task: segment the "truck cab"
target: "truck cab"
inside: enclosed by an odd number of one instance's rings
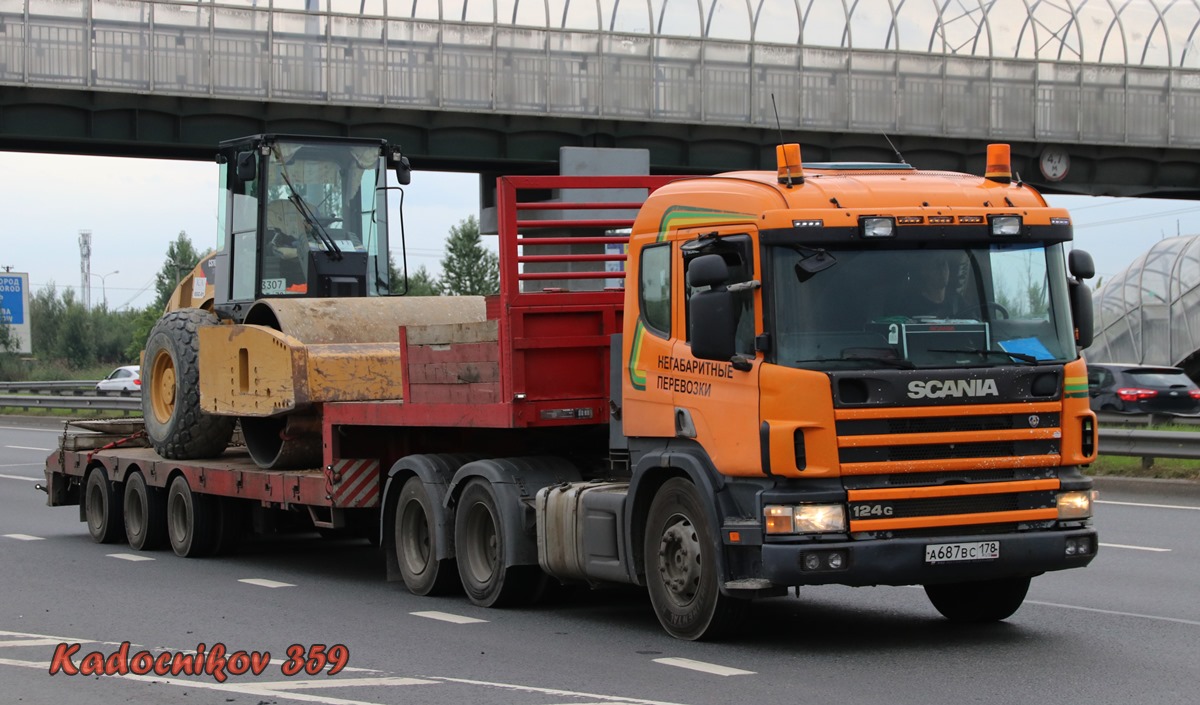
[[[1072,237],[1070,216],[1011,178],[1006,145],[993,146],[987,177],[919,171],[906,164],[801,163],[798,145],[783,145],[777,172],[742,172],[671,183],[648,196],[630,235],[621,417],[633,474],[630,493],[652,495],[673,469],[685,475],[700,503],[711,506],[720,594],[707,597],[706,618],[716,624],[727,612],[720,603],[797,585],[923,584],[935,606],[948,616],[983,621],[1007,617],[1021,604],[1030,576],[1088,564],[1098,547],[1090,522],[1091,484],[1080,469],[1096,457],[1096,425],[1087,402],[1086,371],[1077,349],[1090,343],[1090,295],[1081,280],[1093,274],[1090,256],[1066,251]],[[652,521],[646,530],[642,568],[664,628],[686,637],[701,596],[659,556],[697,551]]]

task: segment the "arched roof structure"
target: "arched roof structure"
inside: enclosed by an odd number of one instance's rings
[[[1096,335],[1092,346],[1085,350],[1085,357],[1091,362],[1122,362],[1182,366],[1195,378],[1200,374],[1200,235],[1162,239],[1122,272],[1103,284],[1093,295]]]
[[[1198,68],[1200,64],[1196,43],[1200,30],[1200,0],[209,0],[216,5],[269,5],[275,10],[315,10],[342,14],[444,22],[458,22],[538,29],[718,40],[744,43],[954,55],[996,59],[1013,59],[1152,67]]]

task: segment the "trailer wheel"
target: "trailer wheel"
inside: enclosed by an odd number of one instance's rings
[[[969,623],[984,623],[1004,620],[1016,612],[1022,604],[1029,588],[1031,578],[1023,577],[925,586],[925,591],[931,603],[942,615],[951,621]]]
[[[150,374],[144,380],[142,402],[146,431],[156,452],[166,459],[195,459],[215,457],[225,449],[232,435],[235,417],[209,415],[200,409],[198,331],[201,326],[218,324],[216,316],[210,311],[189,308],[168,312],[153,327],[147,341],[144,358]]]
[[[452,559],[437,560],[438,547],[434,523],[435,511],[423,482],[418,476],[412,476],[405,483],[398,498],[393,520],[394,528],[394,546],[399,570],[406,587],[415,595],[439,595],[452,591],[458,580],[456,561]]]
[[[505,541],[504,528],[493,488],[486,480],[474,479],[466,485],[459,499],[455,520],[455,538],[458,572],[468,598],[476,605],[487,607],[510,605],[523,600],[534,600],[539,594],[544,574],[538,566],[514,566],[506,568]]]
[[[122,538],[123,512],[123,498],[121,493],[107,477],[105,470],[100,467],[95,467],[88,474],[82,499],[84,503],[84,512],[89,531],[94,541],[101,544],[118,542]]]
[[[182,557],[199,557],[210,554],[216,537],[216,512],[210,497],[195,494],[191,491],[186,478],[180,474],[172,480],[169,487],[167,501],[167,529],[171,546],[175,553]]]
[[[155,550],[163,545],[166,533],[166,503],[161,489],[148,486],[141,472],[135,471],[126,477],[123,499],[123,506],[125,534],[129,544],[134,550]]]
[[[645,533],[644,554],[645,576],[652,604],[663,628],[674,637],[689,640],[714,639],[729,633],[746,615],[750,601],[732,598],[721,593],[715,551],[718,544],[697,490],[692,483],[682,478],[671,478],[659,489],[650,506]]]

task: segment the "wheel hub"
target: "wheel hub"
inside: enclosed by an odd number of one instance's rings
[[[662,582],[672,599],[681,604],[686,604],[694,598],[699,587],[701,575],[701,548],[695,528],[686,517],[675,516],[664,530],[660,542],[657,565]]]

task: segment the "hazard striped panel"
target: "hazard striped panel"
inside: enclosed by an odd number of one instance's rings
[[[339,459],[332,466],[326,469],[326,488],[334,507],[345,508],[364,508],[378,506],[380,487],[379,468],[381,463],[376,459]]]

